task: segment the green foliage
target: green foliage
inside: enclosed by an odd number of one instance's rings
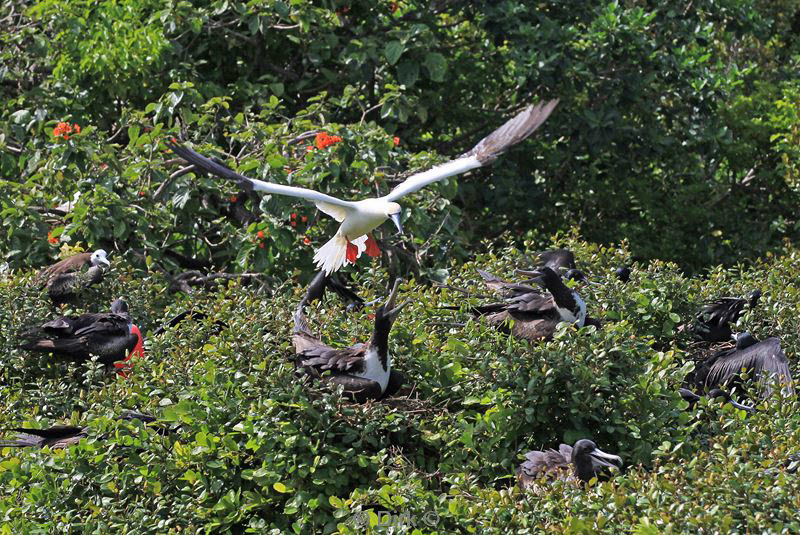
[[[796,106],[798,53],[792,2],[693,1],[689,17],[685,3],[562,2],[546,6],[518,1],[436,4],[405,2],[283,2],[242,4],[226,2],[70,2],[41,0],[17,5],[3,22],[0,147],[0,168],[9,180],[0,187],[2,247],[14,264],[43,262],[47,247],[34,238],[71,222],[69,217],[41,211],[66,201],[75,190],[90,191],[99,177],[107,213],[77,215],[94,229],[74,225],[66,234],[83,242],[140,252],[128,259],[140,265],[147,256],[173,270],[175,257],[164,258],[163,247],[225,270],[268,269],[284,262],[307,267],[309,251],[297,246],[298,236],[285,227],[288,214],[299,209],[286,200],[244,202],[254,219],[224,218],[232,188],[205,180],[201,190],[185,175],[167,180],[177,170],[163,150],[163,137],[181,133],[207,151],[221,147],[224,159],[241,171],[272,180],[310,185],[341,196],[383,192],[409,170],[417,170],[467,148],[525,102],[560,97],[561,105],[539,134],[488,171],[457,181],[419,193],[404,204],[416,207],[408,217],[411,239],[386,253],[393,271],[422,273],[437,279],[436,257],[466,258],[473,244],[486,240],[537,238],[577,225],[586,238],[601,244],[627,240],[635,258],[671,260],[692,271],[720,263],[730,264],[779,248],[784,238],[797,238]],[[327,130],[345,138],[341,145],[307,159],[300,146],[291,151],[286,142],[311,129]],[[48,135],[56,121],[80,124],[85,131],[67,144]],[[327,223],[309,234],[315,244],[331,231]],[[268,234],[263,251],[251,236],[260,230]],[[15,202],[33,188],[36,204]],[[60,169],[67,185],[48,183]],[[125,223],[95,221],[108,216],[129,218]],[[402,142],[395,150],[389,142],[396,134]],[[165,222],[172,221],[174,232],[165,236]]]
[[[571,247],[594,284],[580,287],[592,315],[605,322],[601,330],[562,325],[552,342],[537,344],[514,339],[472,318],[467,309],[445,310],[440,305],[478,302],[453,290],[406,283],[400,290],[411,302],[394,327],[390,341],[394,365],[409,378],[404,395],[363,406],[344,401],[335,389],[307,381],[290,363],[291,312],[302,291],[301,284],[284,285],[266,296],[254,287],[225,282],[211,292],[168,294],[162,276],[118,264],[103,285],[93,288],[93,309],[104,309],[113,297],[124,295],[146,337],[146,354],[128,379],[105,377],[90,365],[75,367],[16,349],[16,339],[26,327],[54,314],[43,293],[30,287],[30,272],[7,273],[0,281],[0,329],[6,334],[0,342],[0,428],[88,422],[91,436],[65,451],[3,449],[0,464],[0,508],[7,533],[44,531],[227,532],[362,532],[366,522],[404,522],[405,529],[502,533],[683,532],[747,525],[794,531],[793,499],[799,483],[779,467],[786,455],[799,449],[795,401],[769,399],[769,410],[748,416],[705,400],[691,413],[675,391],[690,368],[691,344],[676,332],[676,326],[690,319],[701,301],[722,294],[743,294],[757,285],[765,293],[761,304],[738,325],[760,337],[779,336],[791,361],[800,347],[800,292],[792,282],[800,271],[800,254],[796,249],[748,268],[714,269],[708,281],[683,277],[672,264],[637,265],[630,283],[616,281],[612,268],[630,259],[628,248],[607,248],[563,237],[551,245]],[[538,497],[515,490],[513,474],[522,453],[587,436],[624,457],[625,473],[587,490],[560,483]],[[308,311],[315,330],[335,346],[369,337],[371,309],[343,314],[339,299],[331,296]],[[529,262],[512,248],[477,257],[473,263],[449,265],[449,284],[481,295],[474,267],[488,267],[503,277]],[[163,438],[137,424],[113,420],[124,407],[157,415],[176,431]],[[387,276],[384,270],[361,270],[355,282],[368,300],[385,295]],[[183,323],[157,337],[146,335],[164,320],[189,307],[209,313],[206,320]],[[217,319],[228,325],[216,331]]]

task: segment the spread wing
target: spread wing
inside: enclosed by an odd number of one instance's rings
[[[741,350],[733,351],[728,355],[718,359],[711,366],[706,379],[706,385],[710,387],[724,384],[740,374],[742,369],[747,370],[752,378],[759,381],[770,380],[776,377],[784,384],[791,385],[791,374],[786,356],[781,347],[779,339],[773,337]],[[772,389],[768,388],[765,392],[768,396]]]
[[[87,252],[68,257],[44,269],[36,276],[35,281],[39,283],[49,282],[59,275],[72,271],[78,270],[86,264],[90,259],[92,254],[91,252]]]
[[[706,303],[703,307],[698,315],[698,321],[710,325],[723,325],[727,323],[736,322],[741,314],[747,300],[740,298],[724,297]]]
[[[485,270],[477,269],[477,271],[483,279],[485,284],[503,297],[512,297],[517,295],[536,291],[536,289],[529,285],[510,282],[502,279]]]
[[[364,359],[368,348],[364,343],[342,349],[336,349],[324,343],[313,335],[303,312],[305,301],[301,301],[294,315],[295,325],[292,340],[298,358],[296,362],[300,366],[320,372],[330,370],[336,372],[363,371]]]
[[[301,198],[315,202],[316,206],[325,213],[333,217],[338,221],[342,221],[354,207],[355,203],[339,199],[310,189],[267,182],[246,177],[223,165],[201,155],[195,151],[183,145],[168,142],[167,145],[179,156],[200,169],[228,180],[236,181],[243,188],[248,191],[262,191],[267,193],[283,195]]]
[[[535,106],[530,105],[488,136],[483,139],[468,152],[456,159],[421,173],[413,175],[397,186],[384,198],[389,201],[394,201],[408,194],[416,191],[434,182],[489,164],[510,147],[522,141],[532,134],[548,117],[557,104],[559,100],[552,100]]]

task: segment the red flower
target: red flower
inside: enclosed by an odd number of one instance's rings
[[[303,243],[306,245],[311,245],[311,241],[309,237],[307,236],[305,236],[303,240]]]
[[[290,218],[292,220],[296,220],[297,216],[297,214],[295,213],[291,213]]]
[[[400,142],[400,138],[395,136],[394,138],[393,136],[393,142],[394,146],[398,146]]]
[[[308,217],[306,216],[302,216],[301,219],[302,222],[305,223],[308,221]]]
[[[325,132],[319,132],[315,138],[315,144],[317,148],[322,149],[334,144],[342,141],[342,138],[338,136],[331,136]]]
[[[69,134],[73,133],[80,134],[80,126],[77,124],[70,125],[69,123],[63,122],[59,122],[53,131],[53,136],[57,138],[61,138],[65,140],[71,139]]]
[[[263,239],[264,237],[264,232],[260,230],[257,232],[257,236],[259,239]]]
[[[57,244],[58,242],[58,238],[53,236],[52,237],[52,232],[48,232],[48,242],[51,244]]]
[[[314,150],[314,147],[311,145],[307,145],[306,148],[306,152],[308,153]]]
[[[234,195],[230,197],[230,202],[234,203],[238,201],[238,197],[235,195]]]
[[[259,242],[258,246],[263,249],[264,247],[265,249],[265,245],[264,242]]]
[[[296,221],[291,221],[290,224],[293,228],[296,227],[297,224]]]

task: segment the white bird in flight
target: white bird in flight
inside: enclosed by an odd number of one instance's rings
[[[369,256],[378,256],[380,252],[370,232],[388,219],[394,222],[399,232],[403,233],[401,222],[401,206],[395,201],[432,183],[489,164],[510,147],[526,139],[548,118],[559,101],[555,99],[536,105],[530,105],[478,143],[469,151],[456,159],[411,176],[384,196],[356,201],[347,201],[309,189],[267,182],[242,176],[225,166],[207,158],[173,140],[167,144],[177,155],[199,168],[223,178],[237,181],[243,189],[303,198],[314,202],[317,208],[341,223],[336,235],[316,251],[314,258],[315,264],[327,274],[335,272],[348,263],[354,263],[364,249]]]

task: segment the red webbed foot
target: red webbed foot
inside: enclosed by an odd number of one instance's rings
[[[346,247],[346,257],[347,261],[351,263],[355,263],[359,255],[359,251],[357,246],[348,240]]]
[[[369,256],[374,258],[381,255],[381,251],[378,246],[371,234],[368,234],[367,236],[365,253]]]

